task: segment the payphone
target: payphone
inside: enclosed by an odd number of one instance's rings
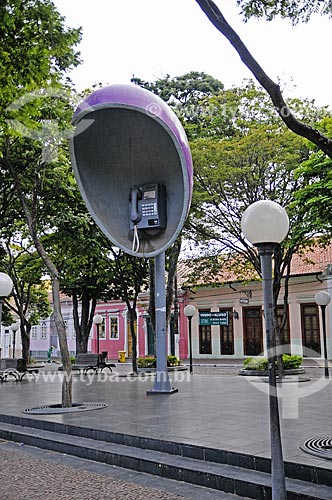
[[[153,236],[161,230],[166,229],[166,189],[164,185],[156,183],[152,184],[148,184],[130,187],[129,205],[129,221],[130,229],[134,230],[133,239],[133,245],[132,249],[135,253],[139,251],[139,237],[138,230],[144,231],[145,235]]]
[[[132,230],[136,224],[137,229],[166,229],[166,190],[164,185],[160,184],[147,184],[140,186],[135,186],[130,189],[130,227]]]

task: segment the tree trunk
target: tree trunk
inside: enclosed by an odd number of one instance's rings
[[[16,190],[29,227],[29,231],[37,251],[49,272],[51,277],[52,283],[53,307],[55,323],[58,335],[64,372],[64,377],[62,387],[62,407],[72,407],[72,373],[66,334],[66,330],[61,311],[60,298],[59,273],[55,265],[43,246],[37,232],[36,209],[34,205],[30,211],[19,177],[15,169],[9,159],[6,163],[13,178]],[[34,193],[33,200],[38,197]],[[33,218],[32,213],[35,214]]]
[[[127,304],[128,308],[129,316],[130,330],[132,341],[132,368],[134,373],[136,374],[138,373],[137,362],[137,339],[135,329],[135,322],[137,318],[136,311],[136,304],[134,304],[131,308],[130,304]]]
[[[171,312],[171,308],[173,303],[174,289],[174,278],[176,273],[178,260],[181,249],[182,238],[179,236],[174,243],[171,248],[170,252],[168,270],[168,276],[166,294],[166,327],[167,329],[170,321]]]
[[[154,346],[156,346],[156,329],[155,306],[155,290],[154,267],[154,259],[152,258],[150,259],[149,260],[149,307],[148,312],[150,317],[152,332],[152,334],[154,338]]]
[[[59,281],[56,277],[52,277],[52,288],[53,304],[54,318],[59,340],[63,369],[62,398],[62,407],[72,407],[72,367],[68,348],[66,330],[65,324],[61,313]]]
[[[324,135],[318,130],[298,120],[287,106],[283,98],[279,85],[272,81],[251,54],[238,35],[228,23],[215,3],[211,0],[195,0],[214,26],[224,35],[238,53],[241,59],[264,89],[267,91],[276,110],[280,117],[288,128],[298,135],[306,138],[315,144],[328,156],[332,159],[332,140]]]
[[[88,345],[88,341],[93,322],[93,318],[95,311],[97,299],[91,298],[87,291],[82,293],[81,308],[81,319],[79,319],[79,314],[78,309],[79,303],[77,295],[75,294],[72,295],[73,303],[73,311],[74,325],[76,336],[76,354],[83,353],[87,352]]]
[[[28,364],[30,363],[30,336],[31,326],[28,322],[24,321],[23,323],[21,319],[20,330],[22,346],[22,357],[27,365]]]
[[[176,339],[178,339],[177,335],[178,335],[179,331],[179,327],[178,323],[179,315],[178,294],[177,273],[175,273],[174,278],[174,322],[173,335],[173,339],[171,342],[171,346],[173,346],[173,352],[171,352],[172,356],[176,354]]]
[[[281,245],[277,245],[274,254],[274,267],[273,290],[273,305],[274,327],[276,343],[279,378],[284,378],[284,366],[282,356],[282,350],[281,333],[286,323],[287,318],[288,298],[288,289],[290,273],[290,267],[293,254],[295,250],[291,249],[288,249],[286,255],[283,257]],[[284,277],[283,317],[279,326],[277,323],[277,304],[281,286],[281,282]],[[284,275],[285,268],[287,273]]]

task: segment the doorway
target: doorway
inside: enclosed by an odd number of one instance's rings
[[[262,314],[261,307],[249,307],[243,309],[244,333],[244,354],[250,356],[256,356],[262,354],[263,350],[263,342],[262,319]]]

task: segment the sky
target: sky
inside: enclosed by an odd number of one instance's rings
[[[67,26],[83,28],[83,39],[79,48],[83,62],[80,67],[74,70],[70,75],[78,90],[91,87],[95,83],[100,82],[104,85],[115,83],[129,83],[132,75],[152,82],[168,74],[172,77],[182,75],[190,71],[203,71],[222,81],[226,88],[241,84],[243,80],[252,77],[231,45],[209,21],[195,0],[53,0],[60,13],[65,17]],[[293,27],[288,20],[275,20],[271,22],[251,20],[244,24],[236,6],[236,0],[215,0],[226,19],[237,32],[266,73],[275,81],[279,80],[285,95],[314,99],[318,105],[332,105],[331,79],[332,68],[329,62],[329,54],[332,43],[332,21],[316,15],[309,23]]]

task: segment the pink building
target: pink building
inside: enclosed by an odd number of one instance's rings
[[[174,353],[181,359],[188,359],[188,321],[183,312],[184,306],[190,303],[196,307],[196,313],[192,320],[192,338],[193,358],[202,360],[246,357],[264,355],[266,351],[262,283],[252,274],[245,282],[237,281],[230,271],[223,267],[220,276],[205,277],[192,293],[189,288],[177,290],[179,311],[178,333],[174,332],[174,325],[172,321],[168,333],[168,353]],[[315,302],[315,293],[320,290],[325,290],[332,296],[332,245],[324,249],[316,249],[294,257],[292,266],[287,311],[287,321],[282,333],[282,341],[287,352],[314,357],[323,357],[323,343],[322,321],[320,309]],[[127,358],[131,357],[132,345],[126,305],[118,299],[107,303],[101,302],[97,304],[96,312],[104,318],[99,328],[99,352],[106,351],[109,359],[118,360],[119,351],[124,351]],[[139,298],[137,309],[137,352],[139,357],[154,354],[154,342],[148,313],[148,297],[143,293]],[[47,349],[53,344],[56,348],[53,355],[59,357],[58,343],[52,317],[33,328],[31,340],[31,355],[36,358],[46,357]],[[62,309],[67,325],[68,343],[71,354],[75,356],[75,333],[73,325],[71,300],[63,296]],[[328,358],[332,358],[332,315],[330,303],[326,309]],[[209,312],[222,314],[228,320],[222,325],[204,324],[204,317]],[[89,352],[97,352],[97,328],[94,324],[88,346]],[[281,317],[283,288],[278,302],[279,318]],[[180,278],[184,287],[186,279]]]
[[[124,351],[127,357],[131,358],[132,350],[132,340],[130,332],[129,318],[126,305],[120,301],[113,300],[107,303],[98,303],[96,309],[96,314],[100,314],[103,318],[103,322],[99,327],[99,352],[108,352],[108,359],[118,359],[118,355],[119,351]],[[147,312],[148,308],[148,298],[146,294],[142,294],[139,298],[137,310],[137,319],[135,327],[137,339],[137,353],[138,357],[150,355],[154,355],[155,351],[155,345],[149,316]],[[187,342],[187,327],[183,311],[185,304],[185,293],[180,291],[179,306],[179,334],[174,333],[174,325],[172,320],[169,330],[168,341],[168,352],[173,352],[180,358],[186,358],[188,353]],[[97,325],[94,325],[92,333],[91,352],[97,352]]]
[[[119,356],[119,351],[125,351],[127,359],[132,356],[132,340],[130,332],[129,318],[126,304],[118,299],[107,302],[99,302],[96,307],[95,314],[101,315],[103,320],[99,327],[99,352],[107,352],[108,359],[117,360]],[[30,350],[32,358],[38,359],[47,357],[47,351],[52,344],[55,348],[51,357],[59,359],[60,353],[53,315],[32,328]],[[155,345],[149,316],[147,312],[148,308],[148,294],[140,294],[136,312],[137,316],[136,328],[137,342],[137,356],[153,355],[155,351]],[[173,318],[169,329],[168,344],[168,351],[183,359],[188,356],[187,326],[186,319],[183,313],[183,308],[186,304],[186,292],[180,290],[178,303],[179,311],[179,333],[175,333]],[[76,339],[73,318],[71,298],[62,295],[61,304],[62,313],[66,323],[68,348],[71,355],[75,357],[76,347]],[[93,324],[88,344],[88,352],[97,352],[97,325]],[[7,331],[7,345],[9,336]]]

